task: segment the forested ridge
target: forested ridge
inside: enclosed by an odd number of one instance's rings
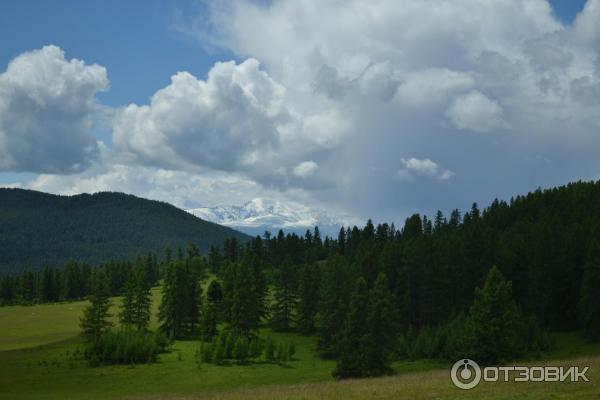
[[[121,193],[108,192],[70,196],[60,196],[29,190],[0,188],[0,273],[25,271],[40,271],[44,266],[59,267],[69,260],[96,264],[113,260],[127,260],[148,252],[162,252],[165,246],[182,246],[191,240],[204,252],[212,245],[221,245],[227,237],[235,237],[243,241],[247,236],[231,229],[202,220],[167,203],[144,199]]]
[[[314,336],[319,355],[339,361],[334,374],[338,378],[381,375],[391,372],[390,361],[401,358],[441,358],[451,360],[468,356],[484,363],[495,363],[546,350],[553,346],[545,332],[581,330],[589,340],[600,340],[600,309],[596,294],[600,284],[600,182],[579,182],[556,188],[537,191],[505,201],[497,200],[483,210],[475,204],[466,212],[453,211],[446,217],[440,211],[432,218],[416,214],[406,219],[401,229],[386,223],[375,225],[370,221],[363,227],[342,228],[337,238],[321,237],[318,227],[302,236],[280,232],[274,236],[269,233],[243,243],[235,238],[227,239],[222,247],[212,245],[206,257],[191,243],[187,248],[167,249],[164,258],[149,254],[132,263],[110,264],[93,269],[70,265],[63,271],[47,269],[44,273],[3,278],[0,293],[3,303],[20,302],[26,293],[31,301],[44,301],[45,280],[57,282],[54,297],[61,300],[74,271],[83,271],[91,299],[129,291],[127,284],[142,273],[141,293],[162,278],[162,300],[159,313],[160,329],[168,338],[194,338],[201,341],[198,354],[202,362],[221,363],[238,350],[245,361],[250,344],[260,347],[259,327],[266,325],[277,331],[294,331]],[[103,287],[103,296],[94,295],[94,287]],[[101,318],[95,326],[103,327]],[[209,284],[204,292],[202,282]]]

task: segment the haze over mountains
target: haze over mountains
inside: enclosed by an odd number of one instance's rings
[[[295,232],[302,235],[308,229],[318,226],[323,235],[336,236],[341,226],[360,225],[365,222],[357,218],[345,215],[334,215],[322,210],[315,209],[296,203],[284,203],[280,201],[261,198],[255,198],[242,205],[224,205],[212,207],[203,207],[186,210],[194,215],[205,220],[224,225],[251,235],[261,235],[267,230],[275,234],[280,228],[287,232]]]
[[[70,260],[98,263],[114,260],[123,260],[151,252],[162,255],[165,246],[186,246],[191,241],[205,252],[213,245],[221,245],[228,236],[244,240],[249,237],[233,229],[200,219],[167,203],[145,199],[121,193],[106,192],[68,196],[60,196],[28,190],[0,188],[0,273],[27,269],[38,270],[46,266],[60,266]]]

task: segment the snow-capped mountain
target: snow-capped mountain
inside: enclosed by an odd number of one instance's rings
[[[240,206],[233,205],[229,206],[203,207],[186,210],[194,215],[202,219],[231,227],[252,235],[263,234],[266,229],[275,234],[279,229],[301,233],[318,226],[323,235],[337,235],[341,226],[361,224],[357,219],[349,216],[332,215],[322,210],[315,210],[298,203],[286,203],[276,200],[269,200],[262,198],[256,198]]]

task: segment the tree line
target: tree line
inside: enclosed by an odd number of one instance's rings
[[[401,230],[385,222],[376,226],[370,221],[363,227],[342,228],[337,238],[321,237],[318,227],[302,236],[280,232],[274,237],[269,232],[245,242],[229,238],[222,248],[212,247],[206,258],[192,247],[185,252],[180,249],[175,257],[168,248],[158,268],[162,284],[162,298],[159,310],[160,331],[170,339],[195,338],[206,343],[218,343],[215,338],[227,333],[252,343],[263,325],[278,331],[293,331],[314,336],[320,356],[339,360],[334,374],[339,377],[370,376],[389,373],[392,359],[428,357],[450,358],[470,356],[484,363],[493,363],[548,349],[551,344],[544,332],[581,329],[590,340],[600,339],[600,310],[595,292],[600,280],[600,182],[579,182],[548,190],[539,190],[506,202],[497,200],[483,211],[475,204],[464,215],[454,209],[447,218],[439,211],[433,219],[416,214],[407,218]]]
[[[138,257],[133,261],[115,261],[93,266],[87,263],[71,261],[67,263],[61,268],[45,267],[40,271],[25,271],[18,275],[5,275],[0,278],[0,306],[13,305],[30,305],[40,303],[48,303],[64,301],[72,301],[84,299],[91,293],[96,274],[103,274],[107,276],[109,295],[116,296],[122,294],[129,276],[135,270],[144,270],[144,276],[150,286],[155,286],[160,278],[160,264],[155,254],[149,252],[147,255]]]

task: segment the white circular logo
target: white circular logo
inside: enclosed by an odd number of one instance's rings
[[[467,390],[476,387],[479,383],[482,377],[482,373],[480,367],[475,361],[468,359],[463,359],[456,362],[451,369],[451,380],[456,387]]]

